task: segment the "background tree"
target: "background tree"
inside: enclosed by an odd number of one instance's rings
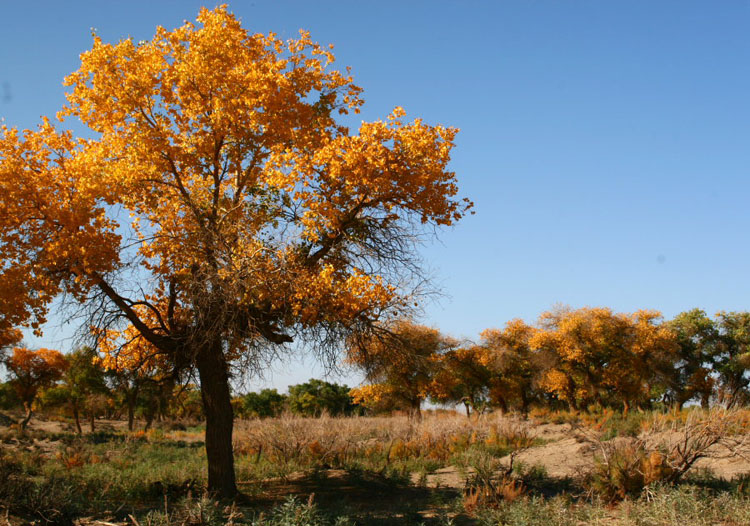
[[[317,379],[310,379],[308,382],[289,386],[288,391],[287,404],[290,411],[294,413],[309,416],[319,416],[325,412],[332,416],[345,415],[350,415],[355,411],[356,407],[350,394],[349,386],[332,383]]]
[[[542,380],[542,386],[575,409],[593,403],[604,405],[621,404],[626,412],[630,406],[650,403],[656,382],[664,381],[665,371],[674,361],[677,345],[674,333],[659,323],[660,313],[653,311],[639,311],[633,314],[616,314],[606,308],[583,308],[578,310],[544,313],[541,318],[544,329],[535,334],[531,339],[531,346],[553,357],[551,367],[547,369]]]
[[[175,386],[173,394],[170,399],[170,413],[179,419],[200,420],[204,419],[203,409],[200,391],[199,387],[192,383],[188,383],[181,385]]]
[[[394,406],[407,410],[411,416],[419,418],[421,414],[421,405],[428,395],[440,354],[448,350],[453,343],[442,336],[438,330],[416,324],[409,320],[401,319],[393,322],[384,328],[352,341],[348,351],[348,360],[363,370],[369,383],[380,385],[379,389],[360,390],[357,394],[359,399],[369,394],[377,395],[379,399],[390,398]]]
[[[110,381],[115,386],[115,392],[121,396],[127,409],[128,431],[134,431],[136,411],[140,408],[146,419],[146,427],[149,427],[158,409],[159,403],[158,398],[163,395],[164,390],[172,390],[174,386],[172,379],[174,370],[167,357],[161,353],[131,325],[122,331],[113,329],[103,330],[95,330],[97,344],[100,351],[97,361],[107,373]],[[148,319],[149,315],[143,314],[144,318]]]
[[[50,387],[56,382],[62,378],[69,365],[64,355],[58,351],[43,348],[35,351],[24,348],[16,347],[4,363],[8,371],[10,378],[9,382],[23,404],[26,413],[21,423],[22,430],[26,428],[32,416],[33,410],[33,404],[40,390]]]
[[[719,401],[729,407],[748,403],[750,399],[750,340],[750,312],[719,312],[716,317],[716,325],[718,332],[718,342],[714,356],[714,368],[719,378]]]
[[[515,319],[508,322],[503,330],[493,329],[487,329],[481,333],[482,345],[488,352],[488,363],[493,373],[490,383],[490,395],[494,403],[506,411],[511,407],[519,409],[523,414],[527,414],[531,405],[537,397],[537,385],[541,375],[541,363],[537,352],[530,347],[530,341],[537,330],[519,319]]]
[[[678,354],[673,365],[672,376],[668,391],[667,398],[680,408],[687,402],[696,398],[700,400],[702,407],[707,408],[715,388],[715,382],[712,374],[712,363],[718,341],[718,332],[714,322],[703,310],[696,309],[680,313],[665,325],[675,333],[678,345]]]
[[[7,410],[15,409],[23,404],[16,391],[10,382],[2,382],[0,385],[0,409]],[[0,421],[5,419],[0,415]]]
[[[82,347],[67,355],[68,367],[61,379],[61,384],[46,390],[43,394],[44,406],[69,407],[78,433],[82,433],[80,418],[81,411],[88,413],[91,431],[94,432],[94,422],[104,398],[110,393],[106,383],[104,368],[100,364],[96,353],[91,347]]]
[[[224,7],[201,11],[196,22],[168,31],[159,27],[152,41],[105,43],[95,35],[92,49],[81,55],[81,68],[64,81],[70,88],[61,118],[76,118],[91,130],[92,139],[79,139],[45,121],[36,132],[3,128],[0,138],[0,256],[5,263],[0,278],[13,283],[14,323],[40,324],[51,300],[64,292],[85,304],[101,306],[92,322],[100,328],[127,323],[177,368],[196,367],[205,411],[209,489],[225,497],[236,494],[232,448],[231,364],[243,359],[245,371],[260,367],[292,341],[312,342],[320,355],[334,356],[342,337],[387,317],[389,310],[406,306],[411,284],[420,282],[414,255],[421,233],[459,220],[471,204],[457,198],[456,175],[447,169],[456,129],[403,121],[404,111],[398,107],[385,121],[362,123],[355,133],[336,121],[338,115],[361,107],[360,89],[348,74],[332,69],[333,55],[305,34],[285,42],[272,35],[250,34]]]
[[[481,346],[467,346],[456,349],[451,349],[437,357],[438,362],[429,387],[430,398],[435,402],[463,404],[468,417],[472,411],[479,413],[483,412],[489,403],[489,392],[494,374],[488,365],[492,361],[488,350]]]
[[[251,392],[239,397],[238,402],[240,409],[239,414],[246,418],[266,418],[279,416],[283,411],[285,407],[287,399],[286,395],[281,394],[275,389],[270,389],[266,388],[258,392]]]

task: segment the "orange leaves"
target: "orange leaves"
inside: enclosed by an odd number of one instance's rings
[[[66,289],[80,297],[92,283],[90,275],[111,270],[118,259],[119,237],[114,231],[115,223],[107,218],[100,195],[101,184],[93,181],[92,175],[97,169],[88,163],[89,145],[84,141],[75,141],[69,133],[58,132],[46,121],[37,131],[20,132],[3,127],[0,133],[0,260],[4,261],[0,274],[7,285],[0,301],[0,312],[10,325],[19,325],[31,319],[33,328],[44,321],[47,303],[61,291],[60,278],[70,278]]]
[[[90,328],[92,333],[97,339],[99,354],[98,361],[105,370],[115,371],[126,376],[137,377],[148,377],[153,378],[168,369],[168,362],[166,356],[157,348],[146,340],[133,325],[129,324],[122,330]],[[157,332],[162,331],[159,320],[153,311],[143,306],[136,306],[135,310],[141,319],[147,323],[151,329]]]
[[[663,363],[670,364],[677,349],[677,343],[674,333],[659,323],[662,315],[654,311],[638,311],[632,314],[616,314],[607,308],[584,308],[576,310],[542,314],[542,319],[545,327],[530,339],[531,346],[548,355],[554,364],[543,376],[542,387],[574,405],[576,401],[587,403],[604,401],[613,393],[627,405],[649,399],[651,386],[656,383],[660,368]]]
[[[387,402],[391,407],[400,407],[418,412],[421,403],[428,395],[438,360],[438,356],[450,343],[437,330],[416,324],[408,320],[396,320],[367,337],[352,342],[347,350],[347,358],[349,362],[364,370],[368,381],[373,384],[362,388],[354,394],[382,405]]]
[[[379,210],[378,220],[386,222],[396,221],[404,214],[414,214],[421,222],[449,225],[460,219],[472,205],[469,201],[453,199],[458,192],[454,173],[446,170],[457,129],[438,126],[427,126],[418,119],[406,126],[398,119],[405,114],[402,108],[397,108],[386,122],[362,123],[358,135],[339,135],[326,140],[313,152],[302,150],[286,150],[275,152],[270,156],[269,165],[272,169],[268,182],[290,193],[305,211],[301,219],[305,229],[303,236],[312,241],[317,241],[338,230],[351,218],[352,211],[364,215],[373,210]]]
[[[11,328],[5,329],[0,326],[0,352],[5,348],[20,342],[22,339],[22,334],[20,330]]]
[[[43,348],[35,351],[24,348],[16,347],[13,351],[12,355],[4,361],[10,375],[10,380],[20,398],[29,405],[36,396],[37,392],[42,388],[51,386],[63,376],[69,365],[64,355],[58,351]]]
[[[459,199],[455,175],[448,167],[457,129],[415,120],[408,122],[399,106],[384,120],[362,124],[355,134],[337,121],[339,114],[358,111],[364,100],[348,69],[334,70],[334,55],[304,32],[285,42],[273,34],[252,34],[223,6],[201,10],[196,20],[171,30],[159,27],[150,41],[106,43],[95,34],[91,49],[82,54],[80,68],[65,79],[67,101],[58,119],[79,118],[93,133],[86,141],[56,130],[48,120],[35,132],[4,129],[0,141],[0,255],[8,264],[0,268],[7,292],[0,299],[0,312],[11,326],[43,323],[47,304],[64,291],[85,302],[95,286],[132,325],[117,333],[104,333],[104,364],[111,369],[130,368],[161,353],[189,365],[207,341],[229,361],[264,348],[260,343],[288,343],[296,333],[314,328],[339,333],[381,318],[407,301],[420,225],[452,225],[472,207],[470,201]]]

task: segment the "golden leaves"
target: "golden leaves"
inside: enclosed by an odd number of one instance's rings
[[[537,332],[529,341],[532,347],[553,357],[555,365],[543,374],[542,387],[568,402],[600,400],[608,390],[615,393],[626,403],[648,399],[651,380],[661,363],[671,363],[671,358],[678,348],[675,334],[666,327],[660,324],[661,314],[655,311],[638,311],[632,314],[617,314],[606,308],[584,308],[558,313],[546,313],[541,316],[547,327]]]
[[[20,397],[24,402],[31,403],[39,389],[49,386],[60,379],[69,366],[68,362],[64,355],[58,351],[44,348],[35,351],[26,348],[16,347],[9,358],[4,361],[10,375],[12,384]]]
[[[348,69],[335,70],[332,50],[313,41],[307,31],[285,42],[273,34],[250,34],[224,5],[213,10],[201,9],[196,21],[171,30],[158,27],[151,41],[106,43],[95,34],[91,49],[82,54],[80,68],[65,79],[67,101],[58,118],[78,118],[94,132],[92,140],[75,139],[71,132],[59,132],[47,121],[36,131],[3,130],[0,140],[0,256],[10,264],[1,270],[9,291],[0,301],[0,311],[12,325],[43,322],[48,302],[67,290],[84,302],[91,289],[130,262],[150,288],[145,299],[165,314],[166,301],[189,314],[174,323],[180,330],[205,316],[221,321],[220,333],[228,357],[236,357],[254,337],[322,324],[349,324],[405,302],[403,283],[393,268],[382,268],[377,250],[401,249],[400,242],[421,223],[450,226],[467,212],[472,203],[457,198],[456,175],[447,168],[457,129],[426,124],[419,118],[406,123],[404,110],[398,106],[385,120],[362,124],[355,134],[336,120],[339,114],[358,111],[364,100]],[[151,352],[133,327],[113,336],[123,358]],[[150,332],[156,325],[146,312],[138,311]],[[207,305],[222,305],[222,314],[203,312]],[[160,328],[165,337],[176,328]]]

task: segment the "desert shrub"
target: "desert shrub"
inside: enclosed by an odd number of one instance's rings
[[[527,424],[495,419],[471,421],[459,415],[426,418],[419,422],[410,421],[405,417],[305,418],[286,415],[281,418],[239,423],[235,438],[235,450],[241,470],[247,473],[254,471],[255,475],[282,476],[297,470],[324,467],[381,471],[387,468],[401,471],[428,472],[458,462],[465,451],[482,450],[499,457],[518,449],[542,443],[531,435]]]
[[[42,524],[50,524],[61,525],[71,524],[84,508],[84,502],[74,482],[68,478],[57,476],[40,477],[38,472],[31,466],[4,456],[0,460],[0,502],[9,514]]]
[[[729,526],[750,524],[750,499],[730,492],[716,494],[690,485],[672,486],[656,484],[640,497],[625,501],[614,507],[610,506],[598,499],[573,501],[569,496],[564,495],[548,499],[537,497],[524,498],[511,502],[501,502],[494,508],[481,510],[478,514],[478,523],[482,526],[574,526],[590,525],[613,526],[673,526],[677,525],[706,526],[724,525]]]
[[[477,515],[478,523],[482,526],[576,526],[592,524],[605,524],[612,526],[611,522],[597,523],[609,515],[604,507],[593,505],[574,505],[568,497],[563,496],[547,499],[536,496],[528,498],[511,501],[500,502],[495,508],[481,510]]]
[[[622,438],[599,444],[599,451],[594,460],[594,467],[586,481],[586,485],[592,492],[608,501],[614,501],[623,499],[628,496],[638,496],[648,484],[663,479],[662,470],[664,466],[663,458],[657,451],[649,452],[642,441]]]
[[[139,520],[131,518],[133,524],[145,526],[231,526],[238,524],[246,524],[241,513],[233,506],[223,506],[205,495],[200,498],[196,499],[189,496],[170,509],[166,504],[164,510],[151,510]]]
[[[606,440],[617,437],[636,437],[643,431],[644,425],[650,418],[650,414],[643,412],[631,412],[624,414],[617,412],[611,412],[606,414],[601,424],[601,429],[603,433],[603,439]]]
[[[736,525],[750,524],[750,498],[730,493],[716,494],[694,486],[684,485],[674,487],[657,485],[649,491],[648,495],[632,503],[623,504],[620,514],[629,516],[629,523],[622,519],[622,525],[645,526],[671,526],[675,524],[681,524],[693,526]]]
[[[654,483],[664,483],[671,484],[682,480],[699,459],[710,457],[732,456],[747,446],[748,437],[745,433],[744,420],[736,412],[717,408],[710,411],[693,411],[672,415],[654,415],[638,438],[624,437],[606,440],[607,434],[593,439],[598,448],[593,469],[586,482],[590,490],[608,500],[617,500],[640,494],[643,489]]]
[[[305,504],[293,497],[289,497],[285,502],[277,507],[267,514],[262,514],[254,519],[250,524],[253,526],[346,526],[353,525],[354,522],[344,516],[336,517],[329,516],[321,512],[310,498]]]

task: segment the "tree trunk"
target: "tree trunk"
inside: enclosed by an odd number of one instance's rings
[[[528,415],[530,403],[531,401],[526,390],[522,389],[520,394],[521,396],[521,411],[524,418],[526,418]]]
[[[147,432],[151,428],[154,418],[153,414],[149,411],[146,415],[146,421],[144,427],[144,431]]]
[[[505,399],[505,397],[497,397],[496,402],[499,406],[500,411],[502,415],[503,415],[507,414],[509,410],[508,405]]]
[[[26,411],[26,414],[24,418],[21,422],[21,430],[25,430],[32,417],[32,407],[30,402],[24,402],[24,407]]]
[[[233,418],[227,367],[220,346],[215,346],[199,353],[195,359],[200,378],[202,399],[206,421],[205,443],[208,465],[208,490],[222,498],[234,498],[237,493],[234,468],[232,444]]]
[[[134,431],[134,417],[135,407],[137,395],[137,391],[135,390],[128,390],[126,394],[127,405],[128,411],[128,431]]]
[[[95,413],[92,408],[89,413],[90,430],[91,434],[95,432]]]
[[[75,401],[74,400],[72,409],[76,427],[77,433],[77,434],[81,435],[82,433],[82,428],[80,423],[80,419],[78,403],[79,402]]]
[[[422,401],[421,399],[417,401],[413,401],[409,413],[409,418],[415,421],[420,422],[422,419],[421,405]]]

